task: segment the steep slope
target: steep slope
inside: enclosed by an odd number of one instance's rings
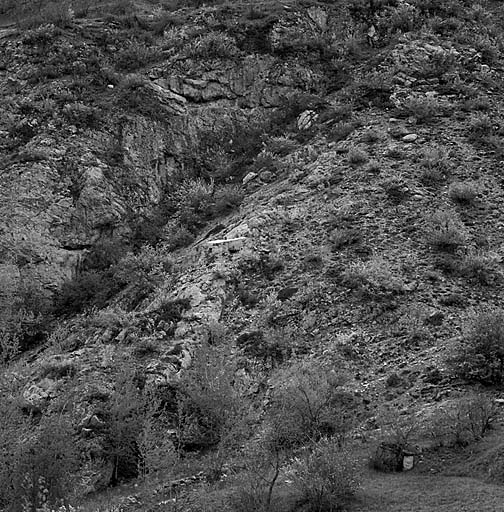
[[[501,16],[498,4],[479,5],[385,2],[372,13],[366,3],[336,4],[236,6],[220,5],[181,9],[170,15],[164,30],[153,32],[154,21],[136,18],[130,30],[118,25],[126,20],[78,20],[61,29],[50,25],[2,38],[1,88],[5,113],[2,119],[2,265],[6,299],[21,301],[23,312],[51,314],[44,333],[27,341],[40,344],[13,359],[4,369],[3,401],[21,409],[32,420],[31,431],[58,415],[71,423],[84,459],[80,494],[132,477],[135,472],[106,460],[101,428],[122,389],[128,398],[129,388],[172,389],[197,358],[200,347],[225,342],[250,395],[267,405],[278,370],[301,361],[313,361],[346,375],[345,386],[360,410],[352,438],[373,441],[383,408],[412,423],[474,390],[447,363],[461,341],[465,323],[476,309],[500,307],[504,283],[501,265],[503,237]],[[50,305],[62,285],[96,271],[98,287],[74,309],[69,300]],[[364,42],[370,20],[377,27],[376,39]],[[37,288],[45,307],[30,307]],[[369,489],[379,494],[384,482],[372,479]],[[94,297],[108,286],[112,291],[98,302]],[[106,260],[92,267],[92,257]],[[500,396],[492,387],[487,396]],[[141,496],[151,504],[158,498]]]

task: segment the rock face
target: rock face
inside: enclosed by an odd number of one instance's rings
[[[6,136],[0,148],[5,164],[0,189],[4,259],[19,263],[49,294],[73,276],[87,253],[97,242],[111,239],[128,241],[136,223],[150,214],[162,200],[173,176],[186,172],[185,159],[198,153],[200,130],[211,130],[224,119],[238,116],[246,123],[245,106],[253,116],[279,105],[293,92],[317,92],[326,81],[324,66],[295,56],[275,55],[292,43],[292,33],[306,41],[329,34],[329,16],[325,10],[317,8],[286,13],[271,29],[271,54],[234,51],[232,58],[203,59],[193,58],[182,60],[180,54],[171,54],[157,66],[136,75],[127,75],[125,80],[131,87],[113,85],[93,63],[96,58],[107,61],[106,50],[78,38],[78,31],[63,34],[54,27],[45,26],[22,35],[10,33],[0,40],[3,66],[0,70],[0,90],[9,104],[0,123],[0,132]],[[83,81],[95,80],[99,85],[84,91],[79,100],[68,88],[72,74]],[[80,30],[115,37],[113,30],[101,23],[97,26],[80,22]],[[65,62],[66,54],[72,55],[72,62]],[[51,73],[45,78],[39,78],[41,72]],[[46,100],[40,100],[43,88]]]

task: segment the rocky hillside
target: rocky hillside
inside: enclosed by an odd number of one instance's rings
[[[504,11],[498,2],[404,0],[309,2],[186,3],[76,5],[55,9],[53,4],[6,15],[6,26],[0,29],[0,152],[1,404],[3,420],[0,506],[8,510],[49,510],[68,501],[84,510],[320,510],[306,484],[328,454],[343,453],[323,444],[327,435],[365,472],[356,502],[345,501],[355,491],[353,481],[334,495],[354,510],[434,510],[423,502],[392,504],[362,467],[380,440],[415,456],[414,479],[432,471],[444,473],[443,458],[464,477],[457,505],[439,510],[493,510],[503,490],[496,485],[469,508],[461,508],[485,477],[501,484],[502,466],[498,436],[480,440],[490,427],[501,428],[499,387],[504,381],[503,253],[503,179],[502,62]],[[259,471],[248,445],[267,447],[270,467]],[[300,402],[320,407],[307,424],[301,422]],[[244,489],[259,472],[263,483],[244,498]],[[57,460],[64,473],[47,473]],[[305,392],[296,406],[289,398]],[[297,422],[301,432],[285,427]]]

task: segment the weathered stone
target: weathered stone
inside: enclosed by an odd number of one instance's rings
[[[408,143],[413,142],[414,142],[418,139],[418,135],[413,133],[406,135],[403,137],[402,138],[403,141]]]
[[[318,114],[314,111],[310,110],[306,110],[300,114],[297,120],[297,126],[300,131],[306,130],[312,127],[315,122],[316,122],[318,118]]]

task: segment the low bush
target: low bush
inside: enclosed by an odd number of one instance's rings
[[[20,430],[16,432],[16,437],[10,438],[10,446],[4,445],[1,441],[5,441],[15,423],[9,423],[7,430],[2,429],[3,436],[0,442],[2,454],[0,461],[0,480],[2,484],[0,492],[0,503],[4,504],[10,512],[24,512],[28,510],[40,510],[46,507],[50,510],[66,504],[72,495],[79,458],[71,426],[57,419],[45,422],[38,430],[30,435],[26,429],[26,425],[21,420],[17,425]],[[8,420],[13,420],[12,415]],[[21,437],[23,430],[25,435]]]
[[[462,274],[468,278],[473,280],[482,285],[491,285],[500,274],[499,265],[500,258],[497,254],[481,249],[471,249],[463,257],[460,270]]]
[[[345,381],[344,377],[336,372],[320,366],[315,361],[295,364],[283,370],[279,370],[273,379],[274,391],[270,406],[267,412],[267,422],[271,429],[275,444],[285,449],[295,448],[309,441],[316,441],[324,437],[332,437],[337,444],[343,445],[350,430],[354,424],[358,405],[354,397],[344,389],[343,385]]]
[[[437,116],[441,114],[443,110],[438,100],[433,98],[423,97],[419,98],[417,97],[413,97],[404,102],[400,111],[403,116],[414,117],[418,123],[426,123],[432,121]]]
[[[350,263],[343,273],[343,283],[362,294],[366,296],[377,297],[400,293],[403,289],[404,285],[402,280],[391,270],[390,266],[383,258],[375,257],[367,261],[358,261]]]
[[[447,211],[438,211],[431,216],[428,220],[427,233],[427,240],[429,244],[437,250],[450,253],[454,253],[458,248],[464,246],[468,238],[467,233],[463,225],[454,213]]]
[[[349,150],[348,155],[348,160],[350,164],[357,166],[357,165],[361,165],[365,163],[369,160],[369,155],[364,151],[358,148],[354,147],[353,147]]]
[[[420,179],[423,184],[427,186],[437,185],[446,178],[449,171],[449,163],[447,153],[441,148],[433,148],[425,151],[420,160],[420,164],[422,167],[422,172],[420,176]]]
[[[64,282],[55,299],[55,309],[56,313],[65,314],[82,312],[85,308],[93,306],[100,308],[105,306],[109,300],[117,290],[114,286],[110,276],[101,271],[92,270],[84,272],[71,280]]]
[[[224,185],[217,188],[216,189],[213,195],[213,199],[212,212],[214,216],[222,215],[237,208],[241,203],[244,197],[244,191],[239,185]]]
[[[383,189],[389,200],[396,204],[400,203],[407,198],[410,192],[410,189],[407,182],[404,177],[400,176],[393,176],[383,180],[380,184]]]
[[[357,126],[355,122],[340,122],[330,127],[327,133],[327,137],[329,141],[334,142],[338,142],[344,140],[351,134],[354,132]]]
[[[331,232],[330,236],[330,240],[333,250],[339,250],[346,246],[352,245],[357,243],[361,241],[362,235],[358,229],[352,228],[336,228]]]
[[[356,463],[347,451],[343,450],[334,440],[324,439],[316,444],[313,449],[309,451],[303,456],[296,458],[293,467],[293,475],[294,485],[299,489],[304,510],[308,512],[335,512],[345,510],[348,506],[359,486],[359,482]]]
[[[447,404],[438,411],[432,419],[428,427],[432,438],[441,446],[466,446],[471,443],[480,440],[492,427],[498,415],[498,408],[493,400],[483,395],[477,395],[466,398]]]
[[[196,356],[193,360],[190,368],[185,371],[177,388],[178,417],[177,421],[179,446],[189,449],[215,447],[223,453],[236,448],[235,443],[241,436],[241,431],[245,426],[244,420],[248,411],[246,401],[242,395],[240,387],[240,381],[236,376],[236,364],[230,356],[230,348],[222,345],[216,346],[205,345],[199,348]]]
[[[476,114],[471,117],[469,128],[469,140],[473,142],[480,143],[485,143],[488,139],[493,133],[494,129],[494,122],[488,115],[484,114]]]
[[[244,333],[237,338],[236,343],[237,345],[247,357],[255,359],[266,365],[273,367],[286,361],[292,353],[292,345],[291,347],[287,338],[279,333],[271,330],[266,332],[260,331],[253,331]]]
[[[127,47],[118,51],[114,58],[115,65],[117,69],[131,72],[136,70],[160,59],[162,55],[159,49],[154,47],[150,47],[137,43],[132,43]]]
[[[504,384],[504,310],[494,309],[480,312],[471,315],[466,323],[465,330],[461,343],[456,352],[449,360],[451,366],[455,374],[467,380],[480,382],[484,384]]]
[[[240,55],[240,51],[237,46],[235,39],[225,33],[215,32],[208,32],[208,33],[200,36],[186,45],[184,50],[187,57],[194,59],[233,59]]]
[[[79,128],[95,128],[99,126],[101,118],[97,109],[88,106],[81,103],[66,104],[63,109],[63,115],[68,122]]]
[[[450,198],[455,202],[465,205],[473,204],[477,196],[478,192],[477,186],[473,183],[465,182],[456,182],[451,184],[448,190],[448,194]]]
[[[385,134],[381,131],[376,129],[368,129],[364,134],[362,140],[368,144],[373,144],[383,139]]]

